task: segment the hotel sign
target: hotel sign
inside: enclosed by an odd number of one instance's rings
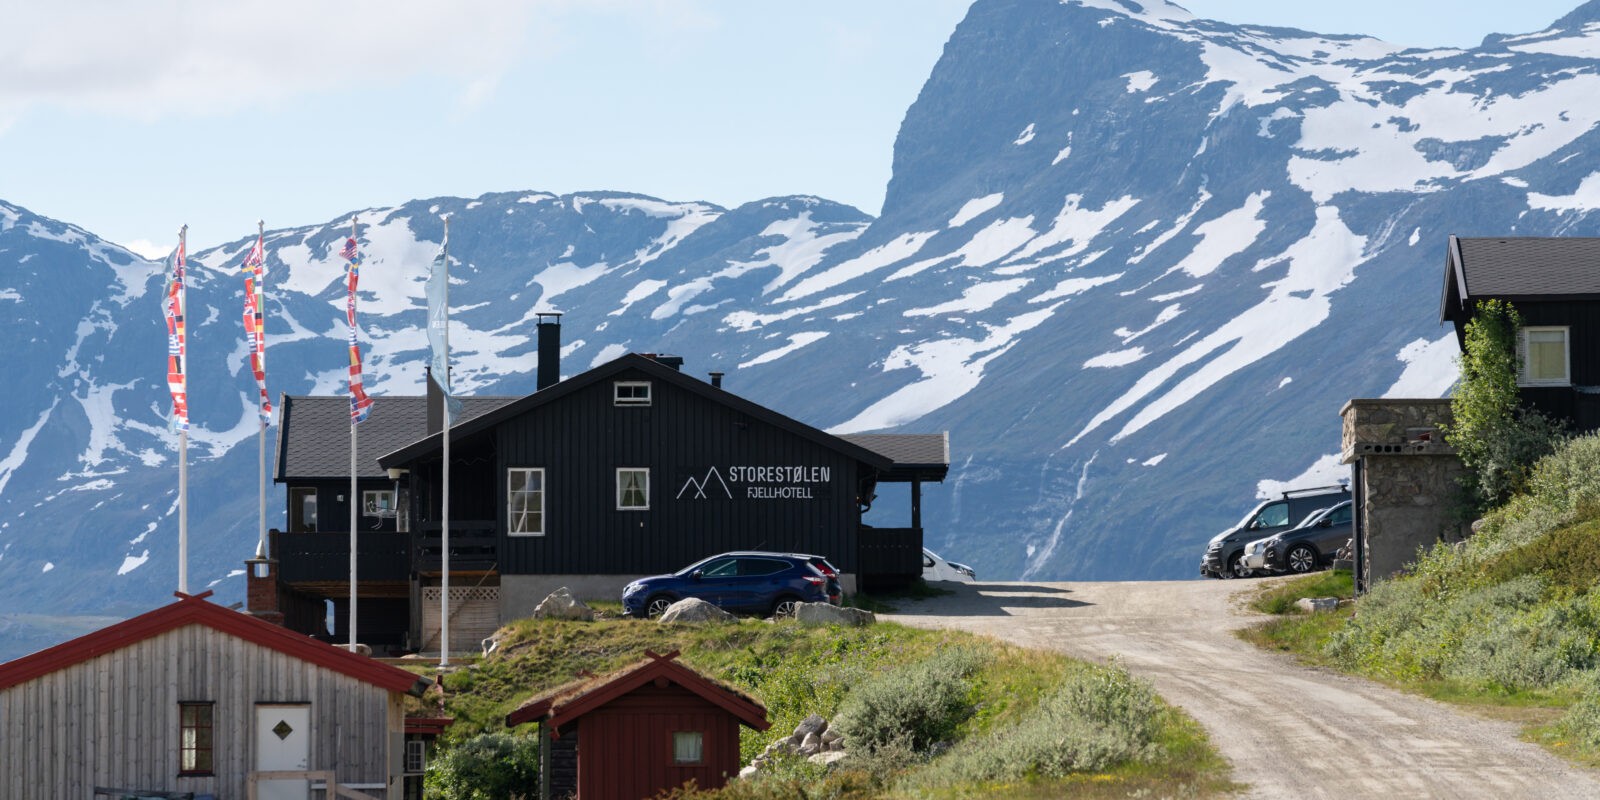
[[[703,473],[692,473],[685,477],[675,499],[732,499],[736,497],[760,500],[809,500],[828,496],[832,469],[824,466],[776,465],[713,465]]]

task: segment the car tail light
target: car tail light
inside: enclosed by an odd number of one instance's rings
[[[803,579],[814,586],[823,587],[826,583],[826,578],[807,576]]]

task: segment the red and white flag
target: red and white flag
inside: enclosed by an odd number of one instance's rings
[[[245,276],[245,298],[243,322],[249,353],[249,364],[258,387],[260,396],[259,413],[261,420],[266,423],[271,423],[272,408],[266,386],[264,360],[266,346],[264,326],[264,243],[262,235],[258,233],[258,238],[248,253],[242,266]]]

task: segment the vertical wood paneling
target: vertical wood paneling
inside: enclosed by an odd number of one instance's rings
[[[647,574],[676,569],[707,555],[738,549],[790,550],[823,554],[847,571],[855,571],[858,516],[854,499],[858,467],[854,460],[800,436],[762,422],[676,386],[655,380],[651,407],[616,407],[612,401],[612,380],[604,380],[497,427],[494,445],[496,458],[494,518],[499,520],[501,572],[509,574]],[[675,497],[686,477],[702,478],[713,464],[723,471],[729,464],[829,467],[833,480],[811,500],[728,499],[680,500]],[[506,536],[505,469],[512,467],[544,467],[547,486],[547,535],[539,537]],[[647,467],[651,470],[650,511],[615,510],[615,468]],[[616,380],[646,379],[642,373],[623,373]]]
[[[404,731],[399,700],[380,688],[199,625],[189,625],[1,691],[0,695],[0,800],[84,800],[95,785],[210,793],[230,799],[245,796],[245,775],[252,767],[255,704],[262,702],[311,702],[313,711],[312,768],[336,768],[341,782],[388,782],[389,734]],[[177,703],[189,700],[215,702],[215,778],[177,778],[179,736]]]

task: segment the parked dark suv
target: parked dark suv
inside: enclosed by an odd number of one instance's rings
[[[1238,524],[1212,538],[1209,543],[1200,563],[1201,576],[1225,578],[1247,577],[1252,571],[1239,564],[1245,544],[1288,529],[1297,521],[1303,520],[1313,512],[1350,499],[1349,489],[1345,486],[1329,486],[1284,492],[1281,497],[1264,501],[1247,514]]]
[[[1307,573],[1329,565],[1338,549],[1351,539],[1353,528],[1352,501],[1345,501],[1307,518],[1299,527],[1271,536],[1265,543],[1265,567],[1271,572]]]
[[[692,597],[702,599],[730,612],[791,616],[796,602],[828,603],[838,601],[837,581],[825,575],[811,560],[818,557],[803,554],[745,551],[720,554],[690,565],[675,573],[645,578],[629,583],[621,595],[625,615],[656,617],[677,600]]]

